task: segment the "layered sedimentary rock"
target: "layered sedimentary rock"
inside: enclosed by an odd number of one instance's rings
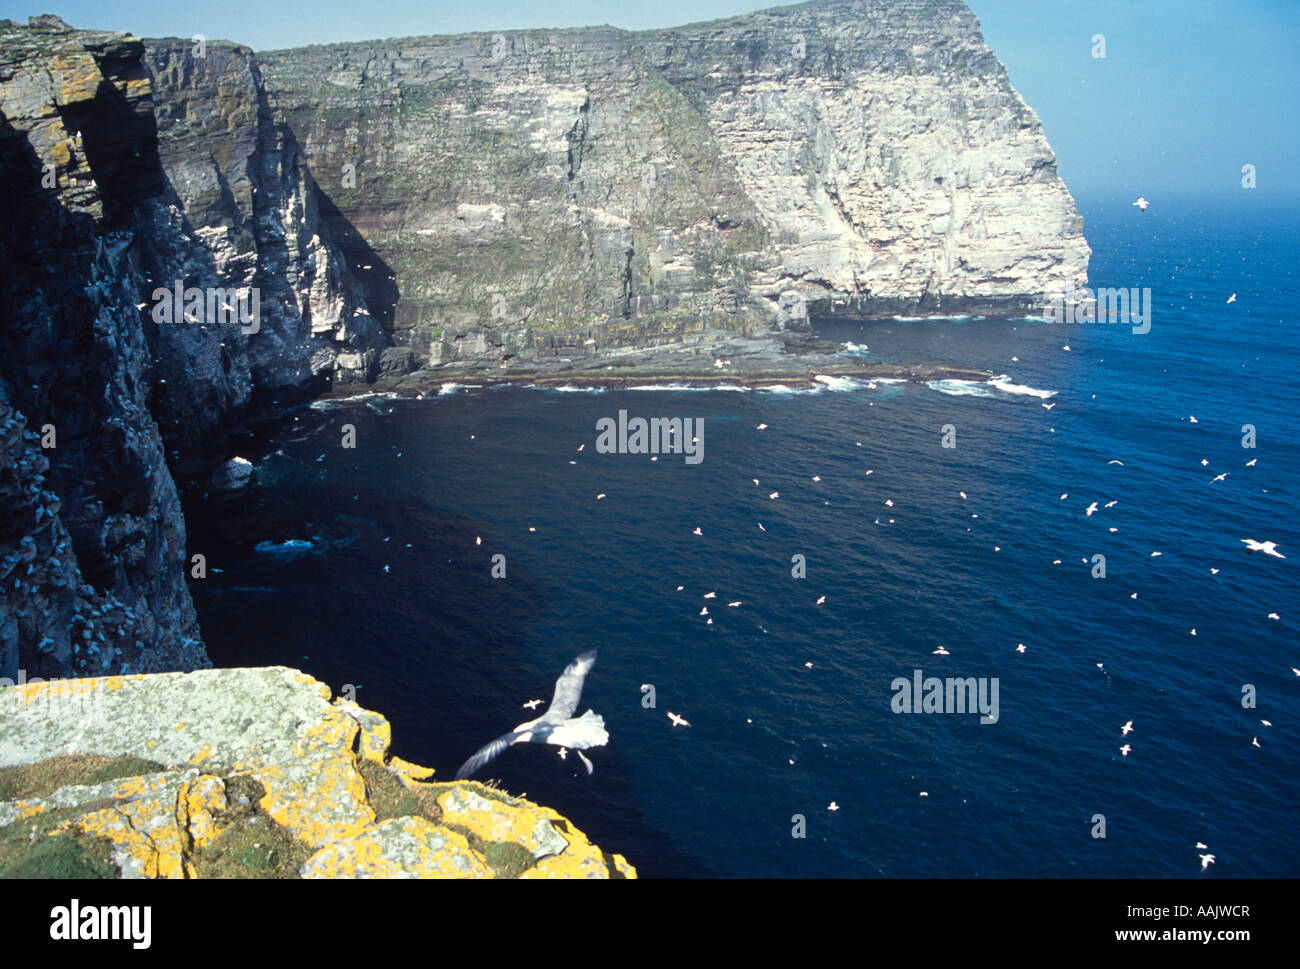
[[[165,453],[176,448],[219,454],[223,435],[249,414],[257,399],[374,376],[386,341],[318,214],[316,191],[289,134],[272,120],[251,51],[229,45],[152,45],[126,34],[74,31],[52,16],[21,25],[0,21],[0,453],[0,675],[197,668],[207,664],[186,583],[185,526]],[[252,326],[204,314],[158,321],[158,293],[176,290],[224,293],[259,310]]]
[[[635,878],[636,871],[621,855],[604,853],[568,820],[549,809],[474,782],[435,783],[432,771],[390,755],[391,729],[386,719],[330,692],[327,686],[293,669],[274,667],[112,677],[16,685],[0,683],[0,876],[164,878],[223,877],[432,877]]]
[[[823,0],[706,24],[635,34],[611,28],[462,35],[334,45],[263,53],[259,58],[275,103],[337,210],[329,219],[362,280],[371,309],[420,363],[559,354],[581,360],[611,347],[654,345],[709,331],[752,333],[807,328],[807,313],[1012,313],[1041,308],[1045,294],[1084,280],[1089,253],[1076,207],[1061,180],[1040,124],[982,38],[976,18],[959,0]]]

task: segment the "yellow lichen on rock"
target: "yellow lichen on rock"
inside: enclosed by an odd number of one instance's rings
[[[393,732],[387,719],[344,698],[330,702],[328,687],[293,669],[204,670],[193,674],[149,674],[27,686],[14,695],[25,702],[0,705],[0,737],[23,737],[18,745],[0,746],[0,766],[38,765],[73,753],[116,759],[130,774],[87,784],[65,780],[44,796],[0,803],[0,829],[53,811],[46,836],[69,831],[108,840],[102,847],[123,877],[435,877],[636,877],[636,872],[620,855],[607,856],[557,812],[475,782],[430,783],[434,770],[388,754]],[[96,702],[71,712],[67,700],[89,690]]]
[[[250,776],[262,783],[267,792],[260,802],[262,809],[297,838],[314,847],[321,847],[334,841],[354,836],[376,821],[376,817],[366,798],[365,782],[357,770],[351,751],[345,749],[334,753],[310,755],[290,764],[274,764],[252,771]]]
[[[335,708],[346,715],[357,725],[361,732],[359,751],[363,758],[379,764],[384,764],[391,741],[391,726],[386,718],[379,714],[364,709],[351,700],[340,699],[334,701]]]
[[[433,768],[424,767],[407,761],[397,756],[393,756],[388,760],[387,767],[409,782],[416,782],[425,781],[434,776],[436,772]]]
[[[60,107],[93,99],[96,95],[103,75],[90,53],[71,54],[57,54],[51,58],[48,67],[49,72],[54,82],[56,102]]]
[[[191,850],[203,847],[215,840],[219,833],[216,814],[226,809],[228,805],[224,782],[219,778],[211,775],[203,775],[194,781],[181,785],[177,800],[177,822],[180,829],[188,834]]]
[[[471,848],[463,835],[414,816],[387,820],[352,838],[334,843],[313,855],[302,868],[304,878],[436,878],[493,877],[490,868]]]
[[[465,826],[484,842],[509,842],[523,845],[536,859],[559,854],[570,848],[570,843],[552,823],[552,819],[560,819],[558,814],[522,799],[511,799],[507,801],[490,800],[461,783],[436,798],[445,823]]]
[[[56,830],[77,829],[89,835],[107,837],[113,844],[117,863],[124,877],[181,878],[185,875],[183,862],[184,848],[181,832],[177,825],[175,809],[178,786],[175,777],[160,776],[152,783],[140,783],[146,779],[132,778],[118,786],[120,804],[90,812],[59,826]],[[141,793],[142,786],[151,793]]]

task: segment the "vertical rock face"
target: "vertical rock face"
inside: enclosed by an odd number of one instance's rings
[[[604,345],[657,343],[711,327],[743,332],[806,326],[806,313],[1015,313],[1042,306],[1043,294],[1084,281],[1089,253],[1081,221],[1038,122],[982,39],[975,16],[959,0],[823,0],[722,21],[635,34],[610,28],[436,37],[294,49],[260,55],[268,86],[337,211],[328,214],[353,262],[373,267],[361,275],[371,307],[420,362],[552,353],[580,356]]]
[[[0,577],[0,676],[24,668],[29,676],[120,669],[146,670],[207,665],[184,575],[184,528],[177,494],[165,463],[162,438],[150,413],[152,356],[129,271],[137,208],[163,192],[142,42],[115,35],[77,35],[54,23],[30,28],[0,27],[0,201],[6,216],[0,231]]]
[[[258,296],[258,321],[254,326],[196,326],[182,322],[158,327],[159,368],[180,382],[160,395],[159,416],[167,430],[173,422],[193,433],[226,416],[243,412],[256,389],[268,393],[372,378],[386,340],[318,216],[316,187],[300,162],[294,138],[273,120],[252,51],[214,42],[201,49],[180,40],[150,42],[143,61],[153,85],[160,157],[171,191],[168,198],[147,208],[142,265],[150,285],[173,290],[178,283],[206,291],[219,289]]]
[[[214,45],[198,58],[187,44],[146,45],[128,35],[73,30],[49,16],[24,25],[0,23],[0,423],[0,676],[190,669],[208,665],[188,591],[184,522],[165,452],[204,444],[211,454],[260,391],[272,393],[364,378],[375,371],[385,340],[316,213],[316,190],[298,160],[293,138],[272,122],[251,51]],[[158,322],[155,293],[175,286],[259,297],[256,325],[199,316]]]

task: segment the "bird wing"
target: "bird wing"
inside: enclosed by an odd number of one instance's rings
[[[594,665],[596,660],[597,650],[593,649],[577,656],[565,669],[557,681],[554,696],[546,713],[536,721],[543,724],[557,723],[570,719],[579,703],[586,675]]]
[[[515,731],[499,737],[480,749],[465,762],[456,773],[456,780],[463,780],[469,778],[489,762],[502,753],[506,748],[512,744],[519,735]]]

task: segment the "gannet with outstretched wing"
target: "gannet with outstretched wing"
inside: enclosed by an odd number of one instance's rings
[[[580,701],[585,677],[595,664],[597,651],[593,649],[580,655],[567,666],[557,681],[553,698],[546,712],[538,718],[524,723],[480,749],[461,766],[456,775],[458,781],[471,776],[513,744],[524,742],[539,742],[576,750],[605,745],[609,741],[602,717],[589,710],[576,719],[572,716]],[[589,774],[593,771],[590,762],[582,757]]]

